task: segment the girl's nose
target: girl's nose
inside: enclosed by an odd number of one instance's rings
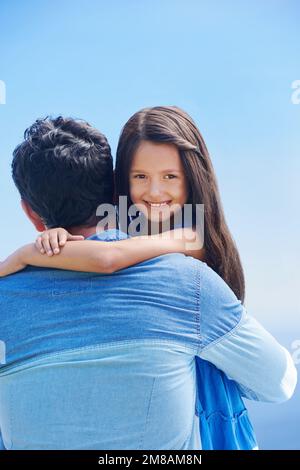
[[[160,186],[158,182],[153,181],[150,186],[149,189],[149,195],[150,199],[151,197],[155,198],[159,196],[161,192],[161,190]],[[152,202],[154,202],[153,200]]]

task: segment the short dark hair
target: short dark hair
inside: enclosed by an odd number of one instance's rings
[[[113,203],[114,188],[113,161],[109,144],[105,136],[85,121],[60,117],[53,119],[49,117],[36,120],[34,124],[24,132],[24,141],[13,151],[12,176],[21,196],[40,217],[48,228],[59,227],[73,227],[81,225],[92,227],[95,223],[97,206],[103,203]]]

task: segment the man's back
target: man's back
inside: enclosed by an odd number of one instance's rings
[[[1,338],[6,350],[0,369],[0,427],[5,447],[13,449],[41,448],[120,449],[193,449],[201,447],[195,405],[196,396],[195,357],[199,345],[197,291],[198,262],[178,254],[162,256],[111,275],[103,275],[31,268],[0,282],[1,305],[0,310]]]

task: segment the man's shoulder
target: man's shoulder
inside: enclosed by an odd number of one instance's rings
[[[179,276],[182,278],[187,278],[191,280],[193,276],[200,277],[200,272],[203,268],[203,262],[189,256],[186,256],[180,253],[173,253],[171,254],[166,254],[144,261],[124,270],[129,272],[137,270],[145,269],[149,275],[157,276],[161,275],[166,274],[170,277],[174,276],[174,278]]]
[[[217,299],[228,302],[232,301],[233,302],[237,301],[236,297],[233,291],[218,273],[205,262],[179,253],[174,253],[160,256],[140,264],[148,265],[151,272],[151,266],[153,269],[153,274],[157,275],[165,273],[175,282],[180,279],[184,282],[186,281],[194,284],[199,292],[201,291],[202,298],[207,299]]]
[[[48,281],[50,282],[53,278],[52,273],[59,270],[57,270],[50,268],[43,268],[28,266],[24,269],[16,273],[0,279],[0,291],[6,290],[6,289],[10,290],[19,289],[20,287],[28,289],[37,289],[43,285],[43,282]]]

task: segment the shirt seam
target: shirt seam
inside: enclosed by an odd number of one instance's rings
[[[202,349],[198,350],[198,354],[204,353],[205,351],[221,342],[225,341],[227,338],[235,334],[237,329],[238,329],[243,325],[247,318],[247,313],[243,310],[241,317],[235,326],[229,331],[223,335],[217,338],[211,342]]]
[[[8,370],[8,372],[14,369],[17,369],[22,366],[30,366],[30,364],[36,364],[43,363],[44,360],[48,358],[60,358],[71,353],[80,352],[90,351],[95,350],[102,350],[111,347],[120,348],[125,345],[136,344],[140,343],[141,344],[149,343],[150,344],[171,344],[182,347],[188,352],[194,355],[195,351],[193,347],[183,343],[177,341],[165,339],[129,339],[131,340],[112,341],[105,343],[92,345],[76,348],[70,348],[59,352],[49,353],[44,354],[40,355],[36,358],[29,360],[22,361],[15,364],[8,364],[3,367],[0,367],[0,376],[4,375]]]
[[[201,271],[200,267],[196,262],[196,273],[195,277],[196,293],[196,332],[198,341],[198,345],[197,352],[198,353],[200,347],[202,349],[201,318],[201,311],[200,307],[201,295]]]

